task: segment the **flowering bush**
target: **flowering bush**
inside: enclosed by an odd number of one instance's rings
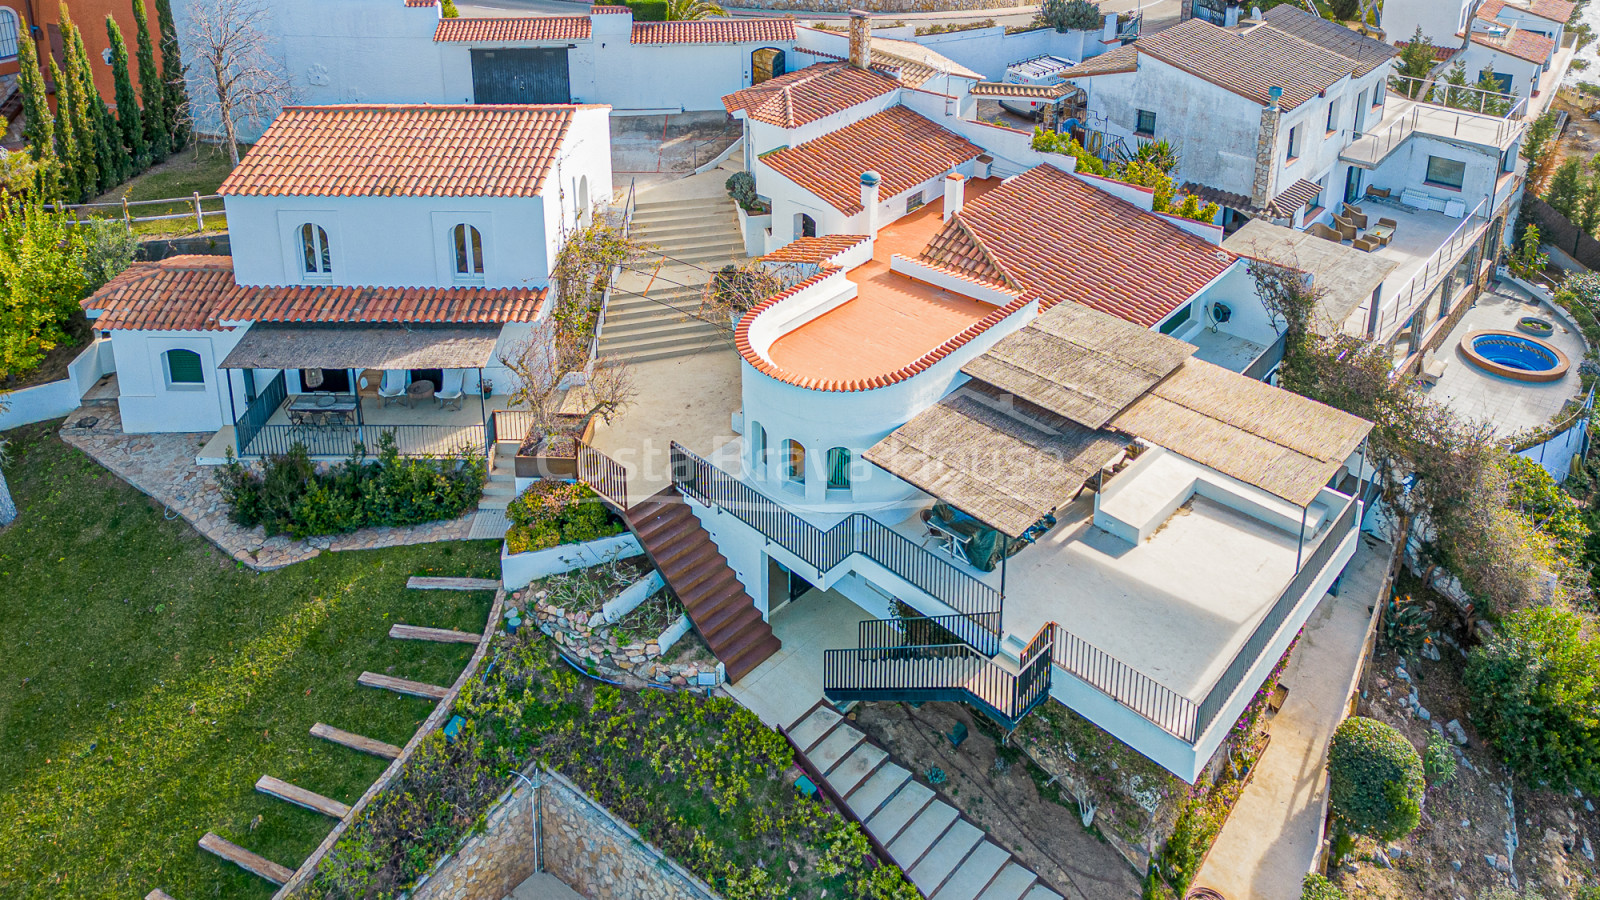
[[[508,505],[506,513],[511,525],[505,538],[510,553],[522,553],[613,536],[622,532],[623,526],[606,508],[596,493],[586,485],[556,481],[540,481],[535,483]]]

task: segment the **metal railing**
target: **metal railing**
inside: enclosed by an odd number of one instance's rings
[[[494,434],[497,441],[515,441],[519,444],[525,440],[534,423],[534,414],[528,410],[503,409],[492,411],[491,416],[494,421]]]
[[[483,425],[389,425],[385,424],[311,425],[261,425],[247,443],[241,442],[240,456],[271,456],[286,453],[297,444],[304,446],[311,456],[347,457],[353,454],[358,444],[369,454],[377,452],[382,435],[392,435],[400,456],[452,456],[465,451],[476,453],[485,445],[485,429]]]
[[[286,379],[284,371],[280,371],[250,403],[235,423],[235,451],[237,456],[242,457],[246,455],[245,448],[249,446],[260,431],[287,398]]]
[[[852,514],[824,532],[740,480],[675,443],[670,444],[673,485],[704,503],[725,510],[822,574],[832,570],[854,554],[861,554],[954,610],[970,623],[961,627],[960,637],[988,656],[998,651],[1003,598],[1000,592],[933,554],[910,539],[863,513]]]
[[[1414,315],[1418,306],[1426,300],[1447,271],[1455,266],[1461,257],[1478,239],[1477,229],[1486,228],[1488,223],[1487,210],[1491,198],[1480,202],[1462,221],[1446,240],[1396,293],[1393,300],[1384,299],[1376,322],[1369,318],[1368,340],[1375,340],[1397,323]]]
[[[1054,661],[1057,666],[1176,737],[1192,743],[1196,738],[1197,707],[1194,702],[1075,635],[1055,623]]]
[[[1419,77],[1394,73],[1389,76],[1389,86],[1396,93],[1408,99],[1453,110],[1460,110],[1503,119],[1520,119],[1527,110],[1527,99],[1503,92],[1487,90],[1473,86],[1457,86],[1442,82],[1433,76]],[[1505,104],[1505,113],[1492,112],[1490,108]],[[1464,105],[1448,102],[1453,99]]]
[[[1375,166],[1414,134],[1448,137],[1502,147],[1515,137],[1522,123],[1487,113],[1481,113],[1419,102],[1380,132],[1368,131],[1340,152],[1340,159],[1365,166]]]
[[[203,202],[222,200],[220,194],[204,195],[194,192],[188,197],[133,201],[124,198],[117,202],[69,204],[46,204],[47,209],[71,212],[74,223],[80,223],[90,218],[100,218],[94,210],[120,210],[122,220],[128,225],[143,222],[194,218],[197,230],[204,230],[207,211],[203,208]],[[149,206],[169,206],[178,204],[187,205],[189,209],[181,213],[140,216],[132,215],[131,208]],[[221,216],[225,214],[225,209],[210,210],[212,216]],[[89,215],[80,216],[81,212]]]
[[[1259,659],[1290,613],[1303,601],[1309,588],[1344,542],[1345,536],[1355,527],[1360,504],[1357,497],[1351,496],[1321,543],[1304,563],[1268,612],[1236,654],[1225,671],[1198,706],[1192,741],[1202,735],[1233,695],[1247,673]]]
[[[578,480],[586,484],[621,512],[629,508],[627,496],[627,472],[624,466],[597,450],[579,438],[576,442],[577,473]]]

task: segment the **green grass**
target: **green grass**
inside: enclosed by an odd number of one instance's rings
[[[191,528],[53,435],[58,422],[11,431],[11,460],[4,470],[23,514],[0,538],[0,621],[5,627],[0,679],[0,897],[135,897],[159,886],[178,898],[268,897],[268,884],[196,849],[196,842],[208,829],[292,868],[318,845],[334,821],[253,792],[255,779],[266,773],[352,804],[387,763],[310,737],[307,730],[318,720],[397,745],[405,743],[432,707],[425,701],[355,686],[363,669],[448,685],[470,656],[472,647],[388,640],[385,633],[394,621],[480,631],[492,598],[488,593],[407,591],[404,582],[412,574],[492,577],[497,572],[496,546],[488,542],[450,543],[365,552],[329,553],[280,571],[259,574],[240,567]]]
[[[130,201],[141,201],[191,197],[195,193],[205,196],[215,193],[233,167],[225,149],[215,145],[196,144],[94,200],[98,203],[118,202],[124,197]],[[180,235],[197,233],[196,223],[192,215],[187,218],[134,223],[133,230],[137,235]],[[192,202],[185,200],[179,203],[132,207],[129,211],[134,217],[183,213],[192,213]],[[202,202],[207,233],[227,229],[220,199]],[[121,210],[108,209],[101,214],[120,218]],[[249,148],[241,145],[241,157]]]

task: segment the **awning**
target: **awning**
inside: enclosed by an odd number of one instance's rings
[[[1126,447],[1128,440],[1110,433],[1087,428],[988,385],[975,381],[967,383],[887,436],[864,454],[865,459],[1012,538],[1021,537],[1033,524],[1068,503],[1088,479]]]
[[[257,324],[250,327],[220,366],[226,369],[283,369],[306,368],[350,369],[482,368],[492,360],[501,329],[498,325],[487,327],[457,326],[422,327],[358,325],[338,326],[279,325]]]

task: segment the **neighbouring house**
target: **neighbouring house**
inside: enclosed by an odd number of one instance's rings
[[[1418,31],[1436,47],[1451,52],[1434,71],[1435,78],[1458,62],[1464,65],[1470,84],[1477,84],[1482,73],[1489,71],[1499,83],[1501,92],[1524,101],[1533,116],[1546,111],[1573,57],[1567,27],[1578,4],[1559,0],[1386,0],[1381,11],[1381,25],[1387,38],[1402,46],[1416,35]]]
[[[346,456],[357,441],[372,447],[387,432],[406,454],[445,452],[460,445],[493,446],[491,408],[502,408],[514,384],[498,357],[545,314],[551,265],[563,237],[612,198],[607,107],[592,105],[452,106],[341,105],[287,108],[222,185],[232,239],[233,257],[182,257],[136,264],[83,302],[98,332],[109,337],[117,363],[123,429],[136,432],[217,432],[200,458],[216,462],[227,448],[243,458],[282,451],[300,441],[316,456]]]
[[[398,0],[348,0],[332,5],[314,0],[283,0],[272,4],[268,27],[302,103],[604,103],[623,115],[720,109],[721,96],[783,72],[791,65],[796,26],[791,18],[725,18],[669,22],[635,22],[631,10],[622,6],[578,6],[573,14],[444,18],[436,2],[403,3]]]
[[[63,9],[80,30],[90,59],[95,87],[108,105],[115,106],[114,74],[110,62],[110,40],[104,23],[108,15],[114,18],[123,35],[130,57],[134,56],[137,31],[130,0],[67,0],[53,3],[40,0],[0,3],[0,96],[15,91],[18,71],[18,43],[22,21],[26,21],[52,97],[54,92],[45,63],[53,57],[59,66],[64,65],[65,47],[61,27]],[[137,0],[145,4],[157,65],[161,58],[155,4],[149,0]],[[136,92],[139,84],[137,66],[130,61],[130,76]],[[7,101],[0,101],[0,110],[9,118],[15,117]],[[15,99],[16,109],[20,112],[20,99]]]
[[[750,671],[777,644],[749,642],[754,657],[727,661],[754,690],[744,697],[774,721],[795,713],[758,687],[767,676],[801,689],[814,684],[832,701],[963,699],[1008,728],[1051,696],[1188,781],[1201,777],[1246,703],[1355,550],[1361,506],[1352,472],[1368,423],[1200,359],[1197,346],[1160,332],[1189,333],[1202,297],[1228,283],[1265,323],[1238,258],[1208,241],[1052,164],[1007,179],[947,177],[948,189],[921,207],[865,233],[798,238],[764,258],[793,284],[745,314],[735,331],[742,364],[741,439],[705,460],[675,448],[675,482],[787,652]],[[811,615],[783,611],[813,601],[812,586],[847,598],[868,644],[819,647]],[[919,633],[895,602],[933,618],[934,634]]]

